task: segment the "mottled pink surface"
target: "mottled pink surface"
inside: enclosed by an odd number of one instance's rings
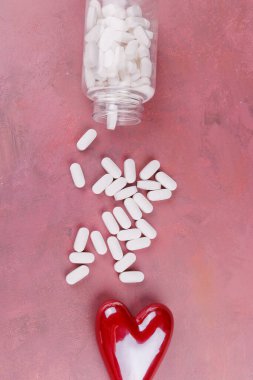
[[[91,105],[80,90],[84,1],[50,0],[2,0],[0,18],[1,74],[0,176],[1,194],[0,200],[1,252],[0,274],[1,299],[0,380],[105,380],[107,376],[97,349],[94,331],[94,315],[101,302],[111,297],[121,299],[134,313],[151,301],[159,301],[170,307],[175,317],[175,332],[170,350],[156,376],[156,380],[248,380],[253,378],[253,280],[252,200],[253,172],[252,168],[253,132],[253,14],[252,1],[160,0],[160,31],[157,92],[154,100],[147,105],[144,123],[136,128],[121,128],[112,134],[98,124],[99,138],[89,151],[80,154],[75,148],[75,142],[85,129],[94,125],[91,116]],[[120,284],[113,270],[111,256],[98,257],[87,279],[75,287],[67,286],[64,276],[72,267],[68,261],[77,227],[82,224],[105,231],[100,218],[102,210],[112,207],[113,201],[103,196],[96,197],[89,188],[102,172],[99,161],[103,155],[109,155],[122,165],[123,159],[128,156],[135,158],[139,168],[151,158],[161,159],[163,168],[178,180],[179,188],[171,201],[157,205],[148,220],[158,228],[159,237],[148,250],[139,253],[137,267],[146,272],[145,284],[130,287]],[[88,186],[83,190],[74,189],[69,172],[69,165],[74,159],[84,166]]]

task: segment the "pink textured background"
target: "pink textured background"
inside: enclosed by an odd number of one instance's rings
[[[171,308],[175,317],[175,332],[171,347],[157,375],[156,380],[247,380],[253,378],[253,280],[252,200],[253,172],[252,168],[253,132],[253,14],[252,1],[160,0],[160,31],[157,92],[154,100],[147,105],[144,123],[138,128],[122,128],[111,134],[98,124],[99,137],[90,150],[82,154],[76,151],[75,142],[85,129],[94,125],[91,118],[91,106],[80,90],[84,0],[1,0],[0,29],[1,60],[0,65],[1,100],[0,149],[0,217],[1,239],[0,287],[1,299],[0,380],[105,380],[107,376],[96,346],[93,326],[96,309],[107,298],[120,298],[134,313],[151,301],[161,301]],[[112,201],[92,194],[90,187],[102,172],[99,161],[103,155],[109,155],[121,165],[126,156],[132,156],[140,167],[152,157],[161,160],[163,168],[178,180],[179,188],[171,201],[157,205],[149,219],[158,229],[159,237],[147,251],[138,253],[137,266],[145,272],[147,281],[142,285],[129,287],[120,284],[113,270],[110,255],[97,259],[87,280],[74,287],[67,286],[63,277],[72,267],[67,260],[78,225],[84,224],[92,228],[103,228],[100,218],[102,209],[112,208]],[[88,186],[81,191],[74,188],[69,175],[69,165],[74,159],[84,165]]]

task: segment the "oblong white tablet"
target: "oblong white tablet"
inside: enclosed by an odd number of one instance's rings
[[[162,190],[149,191],[147,195],[148,199],[151,201],[160,201],[170,199],[172,195],[172,192],[170,190],[166,189],[160,189]]]
[[[127,269],[132,265],[134,264],[136,260],[136,256],[134,253],[130,252],[129,252],[123,256],[121,260],[114,264],[114,268],[116,272],[121,273],[125,271]]]
[[[136,239],[140,238],[141,234],[141,231],[137,228],[131,228],[133,229],[123,230],[119,231],[117,235],[118,240],[123,241],[127,241]]]
[[[115,200],[120,201],[118,200],[123,200],[132,196],[137,192],[137,187],[135,186],[131,186],[123,189],[114,195]]]
[[[86,277],[89,273],[89,267],[88,267],[85,265],[81,265],[75,269],[66,276],[66,281],[69,285],[73,285],[75,284]]]
[[[139,271],[126,271],[122,273],[120,273],[119,278],[121,282],[126,283],[139,283],[144,281],[144,276],[143,272]]]
[[[76,145],[78,150],[81,151],[83,151],[87,149],[95,139],[97,137],[97,133],[96,130],[92,129],[88,129],[78,141]]]
[[[125,187],[127,183],[126,179],[124,177],[120,177],[112,182],[105,190],[105,194],[108,196],[113,196]]]
[[[170,190],[170,191],[174,191],[177,187],[177,184],[170,176],[163,172],[158,172],[155,177],[157,181],[161,183],[162,186]]]
[[[102,255],[106,254],[107,250],[107,248],[106,244],[102,235],[99,231],[92,231],[91,234],[91,238],[93,245],[95,249],[98,254]]]
[[[95,261],[95,257],[93,253],[87,252],[72,252],[71,254],[70,252],[69,258],[70,262],[76,264],[90,264],[94,262]]]
[[[92,187],[92,189],[93,193],[97,194],[101,194],[113,181],[113,177],[110,174],[106,174],[100,178]]]
[[[119,167],[115,164],[113,160],[108,157],[106,157],[102,159],[101,164],[105,171],[110,174],[116,179],[120,177],[122,173]]]
[[[142,169],[139,175],[142,180],[148,180],[150,178],[159,170],[160,166],[160,162],[157,160],[152,160]]]
[[[141,210],[142,211],[147,214],[152,213],[153,209],[153,205],[151,203],[144,195],[140,193],[136,193],[133,197],[134,200],[137,204]]]
[[[145,237],[143,237],[133,240],[131,240],[126,243],[126,246],[129,251],[133,251],[143,249],[149,247],[151,244],[151,240],[149,238]]]
[[[115,217],[119,225],[124,229],[129,229],[131,226],[131,221],[130,219],[126,213],[123,208],[119,207],[115,207],[113,210],[114,217]]]
[[[124,162],[124,176],[129,184],[134,183],[136,180],[136,168],[135,161],[132,159],[126,159]]]
[[[114,259],[115,260],[121,260],[123,256],[123,252],[119,242],[117,238],[115,236],[111,236],[107,239],[107,243],[112,256]]]
[[[79,228],[79,229],[75,238],[74,245],[73,244],[74,251],[79,252],[85,251],[84,250],[86,246],[89,235],[89,231],[87,228],[83,227]]]
[[[135,220],[141,219],[142,217],[142,213],[136,202],[131,198],[128,198],[124,200],[124,204],[127,210],[131,217]]]
[[[142,233],[142,234],[150,239],[155,239],[157,235],[157,231],[154,228],[150,223],[143,219],[139,219],[141,220],[136,221],[136,226]]]
[[[137,186],[139,189],[148,190],[157,190],[161,189],[161,184],[159,182],[151,180],[142,180],[137,182]]]
[[[118,224],[116,220],[111,212],[106,211],[106,212],[103,213],[102,216],[103,221],[110,234],[115,235],[120,231]]]
[[[83,172],[81,167],[80,164],[76,163],[74,163],[70,165],[70,170],[72,178],[74,185],[78,188],[83,188],[85,185],[85,180]]]

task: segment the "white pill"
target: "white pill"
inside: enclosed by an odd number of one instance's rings
[[[171,191],[175,190],[177,188],[177,184],[170,176],[163,172],[158,172],[155,177],[157,181],[161,183],[162,186]]]
[[[88,129],[78,141],[76,145],[78,150],[83,151],[87,149],[95,139],[97,136],[97,132],[93,129]]]
[[[129,59],[132,59],[137,58],[137,53],[138,47],[139,45],[137,40],[131,40],[126,47],[125,50],[126,57]]]
[[[149,29],[150,27],[150,22],[146,19],[142,17],[128,17],[126,18],[126,22],[127,24],[129,29],[131,29],[140,26],[146,29]]]
[[[107,17],[105,20],[105,24],[109,27],[110,27],[115,30],[124,31],[126,31],[128,28],[126,23],[125,20],[119,19],[121,18],[113,17]]]
[[[137,204],[141,210],[142,211],[147,214],[152,213],[153,209],[153,205],[151,203],[144,195],[140,193],[136,193],[133,197],[134,200]]]
[[[109,157],[106,157],[102,159],[101,164],[104,169],[107,173],[111,174],[113,178],[118,178],[120,177],[122,173],[120,169]]]
[[[69,259],[71,263],[78,264],[90,264],[94,262],[95,261],[95,257],[93,253],[87,252],[73,252],[69,255]]]
[[[142,234],[150,239],[155,239],[157,235],[157,232],[152,225],[145,220],[143,219],[139,219],[141,220],[136,221],[136,226],[142,233]]]
[[[141,58],[145,57],[149,57],[150,59],[150,51],[148,47],[144,45],[140,45],[138,49],[138,56]]]
[[[150,178],[159,170],[160,166],[160,162],[157,160],[152,160],[142,169],[139,175],[142,180],[148,180]]]
[[[119,232],[119,228],[118,224],[116,220],[111,212],[105,212],[102,214],[102,218],[104,223],[110,234],[115,235]]]
[[[121,260],[114,264],[114,268],[116,272],[121,273],[123,272],[136,262],[136,256],[134,253],[130,252],[128,252],[128,253],[124,255],[121,259]]]
[[[128,17],[141,17],[142,15],[142,10],[140,6],[136,4],[127,8],[126,13]]]
[[[109,174],[106,174],[100,178],[93,186],[92,189],[93,193],[97,194],[101,194],[113,181],[113,177]]]
[[[84,70],[84,75],[85,83],[88,89],[93,88],[95,85],[95,77],[93,72],[94,71],[85,67]]]
[[[72,165],[71,163],[70,170],[71,174],[74,184],[77,188],[81,188],[85,186],[85,180],[83,172],[81,166],[77,163],[73,163]]]
[[[125,198],[124,204],[127,210],[131,217],[135,220],[137,220],[142,218],[142,213],[135,201],[131,198],[127,198],[126,200]]]
[[[117,126],[118,114],[118,109],[117,105],[111,104],[110,104],[107,111],[107,129],[110,130],[115,130],[116,126]]]
[[[137,26],[133,31],[133,33],[135,37],[138,41],[139,43],[144,45],[149,48],[151,44],[150,40],[147,35],[145,31],[142,26]]]
[[[119,242],[117,238],[113,236],[112,236],[108,238],[107,241],[108,246],[114,260],[121,260],[123,256],[123,252]]]
[[[115,207],[113,210],[113,212],[114,216],[121,227],[125,229],[129,229],[131,226],[131,221],[127,214],[126,213],[123,208],[119,207]]]
[[[131,228],[133,229],[123,230],[119,231],[117,235],[118,240],[123,241],[127,241],[137,239],[141,237],[141,231],[137,228]]]
[[[140,68],[141,72],[141,76],[144,77],[148,77],[150,78],[152,74],[152,63],[150,59],[151,58],[145,57],[144,56],[141,60]]]
[[[161,184],[159,182],[151,180],[142,180],[137,182],[137,186],[139,189],[148,190],[157,190],[161,189]]]
[[[132,159],[126,159],[124,162],[124,176],[129,184],[134,183],[136,180],[136,168],[135,161]]]
[[[97,20],[97,11],[95,7],[91,5],[90,5],[87,12],[86,25],[86,29],[89,30],[96,24]]]
[[[162,190],[149,191],[147,195],[148,199],[151,201],[160,201],[170,199],[172,195],[171,191],[167,189],[160,189]]]
[[[78,231],[76,236],[75,239],[73,247],[76,252],[80,252],[84,251],[85,248],[88,240],[89,235],[89,231],[87,228],[83,227],[80,227]]]
[[[137,187],[135,186],[129,186],[131,187],[127,187],[115,194],[114,197],[116,201],[123,200],[132,196],[137,192]]]
[[[133,251],[143,249],[149,247],[151,244],[151,240],[147,237],[140,237],[140,238],[133,240],[128,241],[126,244],[126,246],[129,251]]]
[[[111,48],[114,44],[114,36],[113,34],[117,32],[112,30],[114,29],[107,27],[103,32],[99,41],[99,47],[101,50],[101,51],[105,52]]]
[[[123,177],[121,177],[112,182],[112,184],[107,187],[105,191],[105,194],[108,196],[113,196],[125,187],[127,183],[126,179]]]
[[[69,285],[73,285],[75,284],[86,277],[89,273],[89,267],[88,267],[85,265],[81,265],[75,269],[66,276],[66,281]]]
[[[126,283],[139,283],[144,281],[144,274],[140,271],[125,271],[127,272],[120,273],[119,278],[121,282]]]
[[[101,30],[101,25],[97,25],[99,24],[96,25],[86,34],[85,39],[86,42],[97,42],[99,40],[101,32],[102,28]]]
[[[98,254],[102,255],[106,254],[107,250],[106,244],[102,235],[99,231],[92,231],[91,234],[91,238],[93,245],[95,249]]]

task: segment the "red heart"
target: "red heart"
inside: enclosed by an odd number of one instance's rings
[[[158,367],[169,345],[173,330],[173,316],[169,309],[163,305],[159,304],[153,304],[145,308],[134,318],[123,304],[117,301],[107,301],[99,310],[97,316],[96,329],[98,344],[105,364],[112,380],[148,380],[152,378]]]

